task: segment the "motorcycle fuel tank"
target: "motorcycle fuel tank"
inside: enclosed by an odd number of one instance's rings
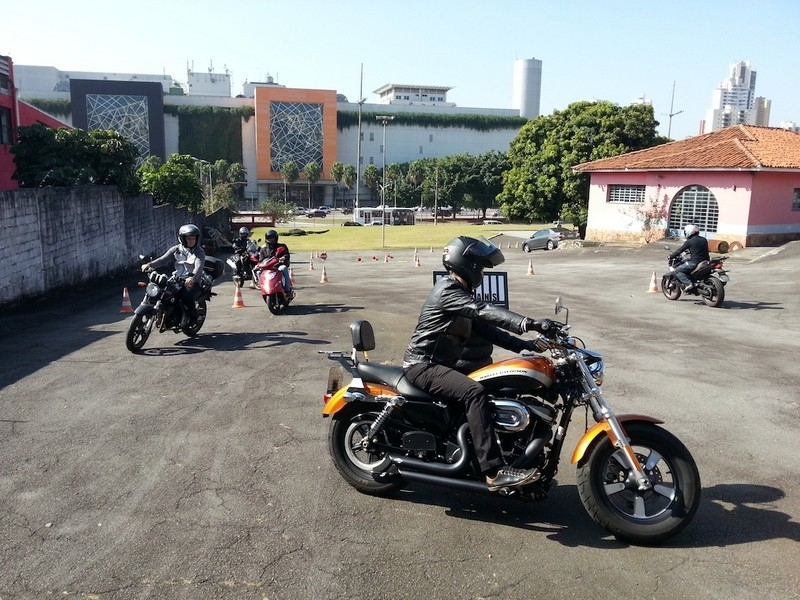
[[[524,356],[511,358],[494,363],[470,373],[469,377],[478,382],[492,392],[530,393],[538,390],[551,388],[555,381],[555,367],[550,359],[540,356]]]

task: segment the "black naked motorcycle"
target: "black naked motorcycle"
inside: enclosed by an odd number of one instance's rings
[[[506,463],[517,469],[539,469],[541,478],[521,488],[501,488],[499,494],[524,499],[544,499],[555,480],[567,431],[576,408],[583,406],[597,424],[587,429],[572,452],[571,462],[577,466],[577,490],[585,508],[594,521],[620,539],[639,544],[655,544],[671,538],[687,526],[698,510],[701,486],[697,467],[688,449],[655,418],[637,414],[617,415],[601,393],[605,367],[601,355],[586,348],[579,338],[568,336],[569,324],[559,323],[537,338],[539,348],[550,355],[524,353],[518,357],[502,360],[468,374],[492,395],[494,429]],[[405,377],[402,367],[358,361],[358,354],[375,348],[373,329],[367,320],[351,323],[352,354],[329,352],[341,364],[330,371],[323,415],[331,419],[327,444],[335,467],[347,483],[365,494],[387,495],[407,484],[416,482],[490,494],[473,451],[463,403],[449,403],[413,387]],[[568,312],[558,299],[555,313]]]
[[[250,281],[250,287],[256,289],[259,278],[254,274],[253,267],[258,262],[259,246],[253,239],[248,239],[246,249],[235,249],[233,255],[226,260],[227,264],[232,268],[234,283],[242,287],[245,281]]]
[[[706,305],[712,307],[721,307],[725,298],[725,286],[729,280],[729,276],[723,264],[727,257],[723,256],[712,257],[709,261],[701,261],[694,270],[687,274],[694,287],[688,291],[684,291],[674,272],[675,268],[683,262],[688,254],[686,251],[683,255],[672,258],[667,257],[668,271],[661,276],[661,291],[668,300],[678,300],[683,294],[699,296]],[[670,250],[669,244],[664,246],[666,251]]]
[[[225,264],[222,260],[211,257],[206,257],[200,285],[202,291],[194,303],[198,316],[194,323],[189,323],[188,316],[184,318],[186,311],[178,295],[187,277],[179,277],[173,273],[170,277],[153,270],[148,272],[148,281],[138,283],[145,288],[145,295],[141,303],[135,310],[127,332],[126,341],[126,348],[133,353],[140,351],[155,328],[160,332],[171,330],[175,333],[183,332],[186,336],[193,337],[200,331],[206,318],[207,304],[215,294],[212,290],[213,282],[223,274]]]

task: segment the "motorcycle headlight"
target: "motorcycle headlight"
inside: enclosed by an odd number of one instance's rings
[[[160,296],[161,290],[157,284],[151,282],[147,284],[145,292],[148,297],[154,298]]]
[[[604,378],[604,362],[601,360],[589,365],[589,369],[592,375],[595,382],[598,386],[602,385]]]

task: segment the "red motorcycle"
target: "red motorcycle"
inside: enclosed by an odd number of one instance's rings
[[[294,298],[295,294],[293,290],[287,291],[284,287],[282,270],[288,268],[282,256],[278,256],[262,260],[253,269],[254,275],[257,275],[261,294],[270,312],[277,315],[283,312]]]

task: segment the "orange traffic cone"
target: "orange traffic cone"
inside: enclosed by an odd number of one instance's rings
[[[313,260],[310,260],[309,263],[309,270],[312,271],[314,270],[314,267]]]
[[[124,286],[123,292],[123,296],[122,305],[119,313],[134,313],[131,303],[129,295],[128,288]]]
[[[655,270],[652,274],[652,275],[649,288],[646,293],[657,293],[660,291],[657,284],[656,275]]]
[[[235,290],[234,302],[231,308],[241,308],[245,307],[241,290],[240,286],[236,283]]]
[[[328,283],[328,279],[325,266],[323,266],[322,274],[321,278],[320,283]]]
[[[529,260],[528,270],[527,271],[527,275],[535,275],[534,268],[533,270],[532,260]]]
[[[415,255],[415,267],[421,267],[421,264],[420,259],[418,255]]]

